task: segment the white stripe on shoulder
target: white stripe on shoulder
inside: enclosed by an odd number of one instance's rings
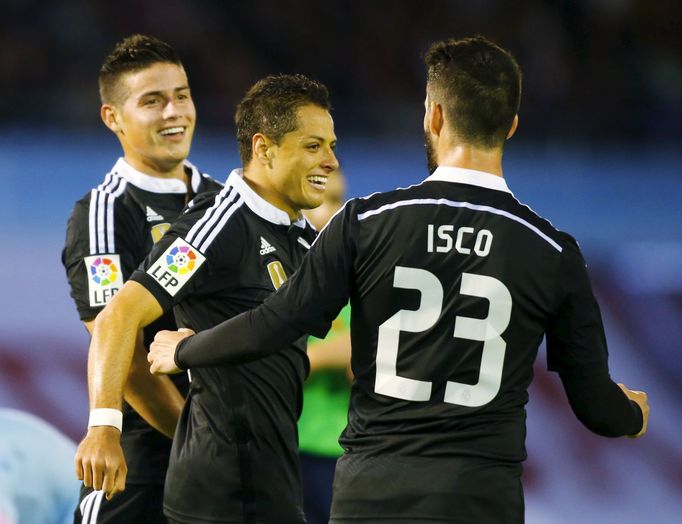
[[[194,244],[193,240],[196,234],[198,233],[217,211],[223,201],[231,192],[231,187],[226,187],[216,195],[214,199],[214,203],[205,211],[203,216],[192,226],[187,235],[186,239],[189,243]]]
[[[309,250],[311,246],[310,245],[306,240],[301,237],[298,237],[297,241],[306,249]]]
[[[447,199],[412,199],[386,204],[375,209],[358,214],[357,219],[361,221],[384,212],[395,209],[400,207],[418,205],[444,205],[450,207],[465,208],[470,210],[490,213],[510,219],[526,227],[538,235],[558,251],[562,253],[562,247],[555,241],[535,226],[523,219],[507,211],[487,206],[449,200]]]
[[[198,248],[200,252],[205,253],[210,245],[223,228],[229,219],[238,208],[244,203],[244,200],[240,194],[239,197],[231,206],[225,208],[225,211],[217,224],[210,232],[210,233],[204,242]]]
[[[90,254],[107,253],[115,253],[114,217],[115,199],[124,192],[126,185],[126,180],[114,173],[108,173],[103,183],[91,191],[89,214],[89,228]]]
[[[187,242],[194,246],[203,254],[224,226],[232,215],[244,202],[243,198],[235,188],[228,186],[219,193],[215,200],[214,204],[207,210],[202,218],[191,228],[186,237]]]

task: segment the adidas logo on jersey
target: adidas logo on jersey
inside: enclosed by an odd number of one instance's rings
[[[146,205],[146,219],[148,222],[164,220],[164,217],[160,215],[150,207]]]
[[[266,240],[262,237],[260,237],[261,241],[260,251],[260,255],[263,255],[276,251],[276,248],[275,248]]]

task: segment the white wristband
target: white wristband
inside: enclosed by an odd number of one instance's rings
[[[120,410],[108,408],[98,408],[90,411],[88,427],[99,426],[112,426],[116,428],[120,431],[122,431],[122,413]]]

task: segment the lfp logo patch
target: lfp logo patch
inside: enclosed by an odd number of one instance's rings
[[[169,270],[175,273],[182,275],[189,273],[195,268],[197,255],[189,245],[177,246],[169,251],[171,252],[166,255],[166,260]]]
[[[204,262],[205,258],[199,251],[182,239],[178,237],[169,247],[150,267],[147,271],[171,296],[175,296],[178,291],[182,288]]]
[[[123,284],[123,280],[121,269],[120,258],[118,254],[109,254],[105,255],[92,255],[84,258],[84,262],[87,268],[88,276],[90,307],[97,307],[106,305],[116,292],[122,288]]]

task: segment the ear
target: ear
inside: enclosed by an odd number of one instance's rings
[[[116,133],[121,132],[121,128],[119,123],[119,119],[117,109],[113,105],[105,104],[101,106],[100,113],[101,118],[103,122],[112,132]]]
[[[435,135],[440,136],[444,123],[444,116],[441,104],[432,101],[428,103],[427,112],[427,128],[430,133]]]
[[[517,113],[514,118],[510,129],[506,137],[506,139],[510,139],[514,134],[515,133],[518,126],[519,119]]]
[[[252,138],[252,158],[264,165],[271,166],[271,162],[275,155],[275,149],[276,145],[265,135],[261,133],[255,133]]]

